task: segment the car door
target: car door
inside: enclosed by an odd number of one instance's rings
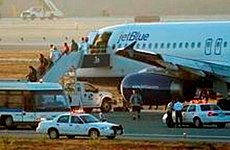
[[[68,130],[69,134],[76,135],[83,135],[88,134],[84,132],[84,124],[78,116],[71,116],[71,120],[69,124]]]
[[[187,109],[183,114],[183,122],[186,123],[193,123],[193,118],[195,114],[196,110],[196,105],[189,105]]]
[[[60,134],[68,134],[69,132],[69,125],[70,115],[63,115],[59,117],[56,123],[56,127],[58,130]]]

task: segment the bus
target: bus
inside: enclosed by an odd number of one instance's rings
[[[33,128],[36,128],[37,124],[44,118],[48,119],[56,116],[62,113],[70,111],[69,99],[62,87],[59,83],[35,82],[10,81],[0,81],[0,125],[4,126],[9,129],[15,128],[19,125],[28,125]]]

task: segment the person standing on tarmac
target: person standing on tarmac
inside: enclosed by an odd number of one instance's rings
[[[140,94],[134,90],[132,90],[132,95],[130,97],[129,101],[131,105],[132,109],[132,112],[133,120],[137,120],[136,119],[137,116],[140,120],[140,113],[143,101],[142,102],[142,98]]]
[[[174,111],[175,109],[176,117],[176,127],[178,127],[179,126],[178,119],[180,122],[180,126],[182,127],[183,127],[182,124],[183,124],[182,120],[182,116],[183,102],[182,104],[178,98],[173,106]]]
[[[166,108],[167,116],[167,121],[166,119],[168,126],[172,127],[174,123],[172,117],[173,108],[175,101],[176,100],[173,100],[169,103],[168,104]]]

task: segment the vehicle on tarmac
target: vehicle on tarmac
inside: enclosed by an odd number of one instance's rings
[[[32,7],[28,9],[21,12],[20,17],[24,19],[30,19],[32,20],[36,18],[45,19],[45,18],[52,19],[56,18],[63,17],[63,13],[57,8],[51,0],[42,0],[43,6],[44,7]]]
[[[183,124],[193,126],[199,128],[204,126],[202,125],[217,125],[218,128],[224,128],[226,125],[226,123],[230,123],[230,111],[223,111],[217,104],[211,103],[204,103],[200,104],[193,104],[185,105],[183,108],[182,112]],[[168,127],[174,127],[175,125],[175,112],[173,111],[172,115],[173,123],[169,122],[168,118],[167,113],[164,114],[162,118],[163,123],[167,124]]]
[[[23,82],[19,81],[1,81],[0,84],[0,125],[2,125],[9,129],[17,127],[17,125],[23,125],[30,126],[33,128],[35,128],[42,118],[52,118],[56,116],[65,112],[69,112],[70,110],[69,100],[68,97],[60,84],[58,83]]]
[[[115,101],[113,96],[112,93],[104,91],[99,91],[99,89],[92,84],[88,82],[82,82],[79,81],[75,83],[75,91],[73,95],[71,95],[71,97],[72,99],[70,104],[72,109],[77,108],[75,107],[80,108],[78,107],[82,106],[85,112],[90,112],[94,109],[92,108],[101,108],[99,109],[103,112],[108,112],[112,109],[112,105]]]
[[[66,136],[70,139],[74,138],[76,136],[87,136],[94,139],[103,136],[107,137],[109,139],[113,139],[118,135],[124,134],[123,133],[123,129],[122,125],[106,122],[108,121],[101,121],[94,116],[90,114],[82,113],[73,113],[69,112],[71,113],[65,113],[60,115],[56,117],[52,120],[45,120],[40,122],[36,130],[39,133],[48,134],[50,139],[56,139],[60,137],[58,136]]]

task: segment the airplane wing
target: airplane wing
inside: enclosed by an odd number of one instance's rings
[[[177,71],[178,73],[178,77],[181,77],[181,75],[185,78],[191,77],[196,78],[205,77],[206,73],[218,76],[229,76],[230,72],[230,67],[224,64],[220,64],[212,62],[205,62],[197,60],[190,59],[174,56],[162,54],[158,54],[150,51],[141,50],[133,48],[136,43],[135,41],[125,48],[117,49],[116,54],[127,58],[139,61],[158,67],[166,69],[172,72],[173,71]]]

